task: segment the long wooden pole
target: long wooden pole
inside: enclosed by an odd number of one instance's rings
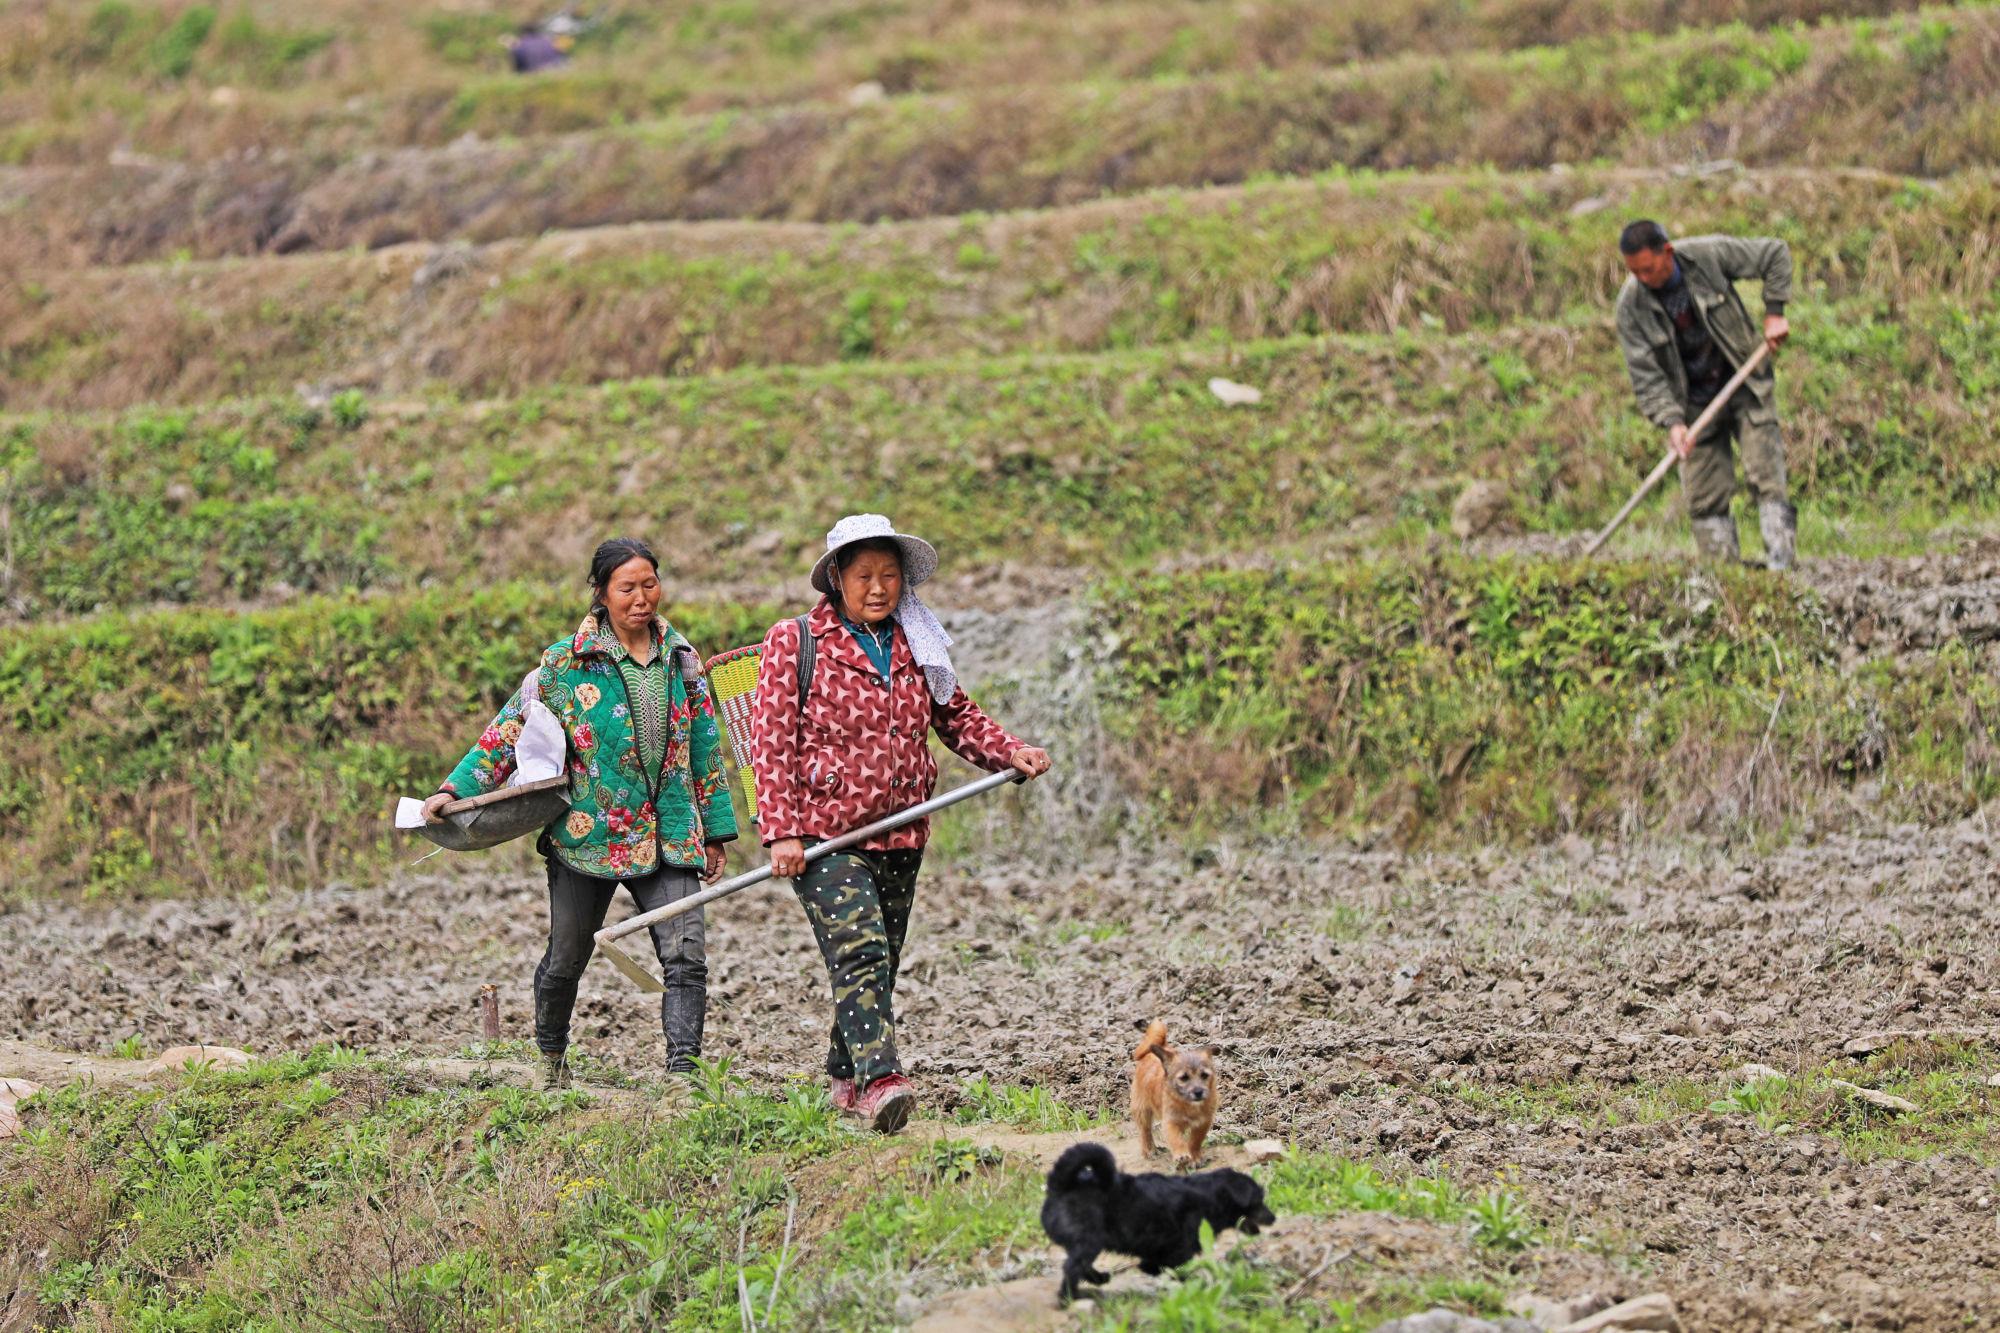
[[[1665,455],[1631,497],[1604,528],[1585,547],[1584,556],[1593,556],[1622,525],[1638,505],[1664,477],[1679,457],[1670,446]],[[1763,342],[1734,374],[1717,396],[1699,416],[1689,432],[1690,439],[1698,439],[1714,418],[1770,352],[1769,342]]]
[[[645,992],[662,993],[663,984],[615,944],[617,940],[661,922],[695,910],[773,877],[768,864],[685,898],[596,931],[594,942],[612,964]],[[805,849],[805,859],[808,863],[906,825],[952,805],[1010,783],[1024,781],[1022,773],[1011,771],[991,774],[885,818]]]

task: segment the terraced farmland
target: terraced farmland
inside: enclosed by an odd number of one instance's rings
[[[1047,1157],[1118,1107],[1135,1018],[1226,1045],[1224,1138],[1279,1136],[1294,1156],[1261,1171],[1285,1221],[1171,1280],[1121,1283],[1080,1328],[1361,1329],[1434,1305],[1488,1317],[1521,1298],[1673,1296],[1684,1329],[1967,1328],[2000,1304],[1991,808],[2000,791],[2000,461],[1989,426],[2000,403],[2000,10],[1838,0],[1738,4],[1048,0],[605,3],[563,71],[512,77],[498,43],[526,13],[492,4],[16,2],[0,27],[0,949],[0,1076],[101,1079],[28,1102],[0,1161],[0,1327],[823,1327],[1036,1327],[1054,1283],[1033,1217]],[[894,1148],[857,1140],[807,1087],[823,979],[796,911],[769,896],[714,909],[709,1080],[692,1101],[662,1087],[647,1006],[614,974],[592,970],[578,1011],[588,1096],[508,1089],[542,924],[539,869],[517,849],[424,864],[382,817],[391,796],[428,790],[534,657],[582,613],[580,570],[597,539],[630,530],[664,549],[676,623],[713,652],[802,607],[804,571],[837,516],[883,511],[944,548],[937,594],[969,681],[1059,761],[1051,779],[942,826],[900,996],[926,1121]],[[1661,448],[1634,410],[1611,330],[1618,226],[1635,217],[1787,240],[1799,271],[1779,383],[1804,556],[1793,575],[1696,569],[1671,485],[1597,563],[1577,553]],[[119,1052],[228,1041],[269,1060],[158,1086]],[[502,1041],[478,1037],[479,982],[501,986]],[[1501,497],[1453,533],[1454,505],[1477,482]]]

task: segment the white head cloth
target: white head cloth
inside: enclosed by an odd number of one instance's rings
[[[957,679],[948,651],[953,640],[934,614],[912,589],[906,588],[898,605],[896,617],[910,646],[915,661],[923,669],[934,701],[941,705],[949,702],[957,688]]]

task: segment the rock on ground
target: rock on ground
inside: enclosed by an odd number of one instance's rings
[[[1451,532],[1461,540],[1468,540],[1499,530],[1508,516],[1512,498],[1503,487],[1493,481],[1481,480],[1470,484],[1454,502],[1450,518]]]
[[[1443,1309],[1434,1309],[1420,1314],[1408,1316],[1379,1325],[1375,1333],[1539,1333],[1532,1325],[1521,1319],[1510,1317],[1490,1320]]]
[[[1680,1333],[1681,1328],[1673,1298],[1663,1293],[1651,1293],[1619,1304],[1562,1327],[1556,1333]]]

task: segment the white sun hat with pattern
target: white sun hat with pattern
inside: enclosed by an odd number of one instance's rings
[[[897,532],[888,517],[877,514],[857,514],[844,517],[827,533],[826,551],[811,571],[811,585],[823,594],[835,596],[834,567],[840,548],[869,539],[886,539],[896,543],[902,554],[904,589],[894,616],[911,648],[913,658],[924,671],[932,698],[941,705],[949,702],[958,686],[948,650],[953,640],[927,606],[916,595],[914,589],[934,576],[939,563],[936,549],[921,538]]]
[[[918,537],[897,532],[889,518],[879,514],[857,514],[843,517],[826,535],[826,552],[813,567],[810,578],[811,586],[822,593],[834,593],[833,574],[837,554],[842,547],[870,539],[886,539],[895,542],[901,550],[904,579],[907,587],[919,586],[934,576],[938,567],[938,553],[931,544]]]

